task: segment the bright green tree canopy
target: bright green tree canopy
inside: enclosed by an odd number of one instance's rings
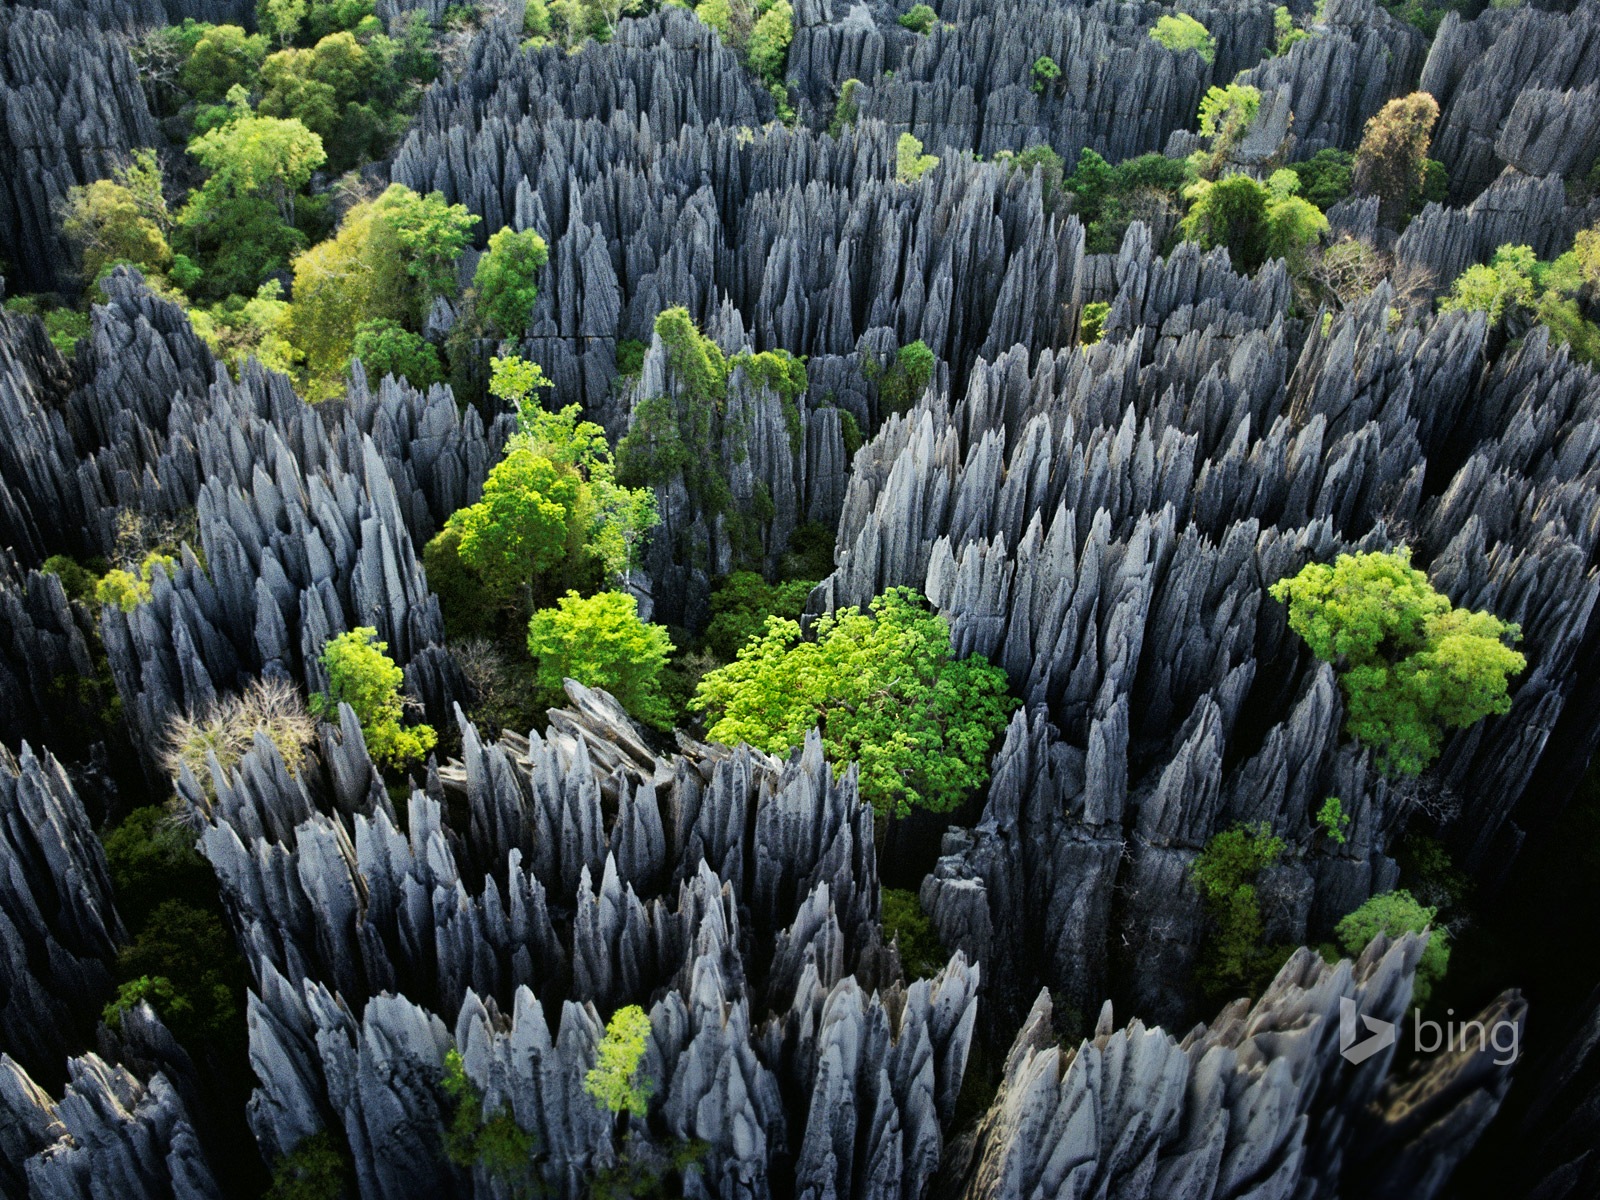
[[[1518,628],[1487,613],[1456,609],[1410,563],[1409,550],[1340,555],[1333,566],[1310,563],[1296,576],[1279,581],[1270,590],[1274,598],[1289,603],[1289,623],[1318,657],[1336,665],[1346,700],[1346,730],[1373,749],[1380,768],[1400,774],[1417,775],[1438,755],[1446,729],[1468,726],[1484,716],[1509,711],[1508,678],[1524,669],[1525,657],[1505,644],[1520,637]]]
[[[1007,694],[1005,673],[976,654],[960,661],[951,657],[948,624],[908,589],[896,588],[873,600],[870,616],[850,607],[817,621],[815,640],[801,640],[798,623],[773,617],[763,637],[745,644],[735,662],[705,676],[690,707],[714,716],[709,736],[730,746],[742,741],[775,754],[802,743],[808,730],[820,726],[827,754],[837,763],[858,762],[861,770],[861,793],[881,811],[903,815],[916,806],[946,812],[987,779],[987,754],[1017,702]]]
[[[643,622],[637,615],[637,602],[631,594],[607,591],[585,599],[570,590],[555,606],[534,612],[528,627],[528,650],[538,661],[538,683],[549,698],[558,701],[565,678],[610,692],[634,716],[661,727],[670,724],[671,714],[661,693],[660,677],[673,646],[664,627]]]
[[[533,230],[517,232],[505,227],[490,237],[487,251],[478,262],[473,279],[479,311],[501,338],[519,339],[526,330],[538,294],[537,276],[548,260],[548,249],[543,238]]]
[[[630,1005],[617,1010],[607,1025],[605,1034],[598,1048],[596,1063],[585,1079],[585,1090],[610,1113],[618,1114],[624,1111],[642,1117],[655,1084],[638,1074],[652,1033],[648,1015],[638,1005]]]
[[[387,643],[377,641],[374,627],[359,627],[329,640],[320,659],[329,679],[328,692],[312,694],[309,707],[325,720],[337,720],[340,703],[349,704],[361,725],[370,755],[376,763],[398,766],[425,756],[436,743],[436,733],[428,724],[402,728],[403,704],[399,691],[404,678],[402,670],[386,655]]]
[[[1165,48],[1175,52],[1194,50],[1208,65],[1215,62],[1216,42],[1204,24],[1187,13],[1165,14],[1158,19],[1150,31],[1149,37]]]
[[[1450,956],[1449,932],[1432,924],[1437,912],[1436,908],[1419,903],[1408,890],[1398,890],[1373,896],[1337,923],[1335,932],[1345,953],[1353,957],[1360,955],[1371,940],[1381,932],[1393,939],[1407,933],[1429,932],[1428,945],[1417,966],[1412,995],[1413,1004],[1420,1008],[1426,1004],[1434,987],[1446,974]]]

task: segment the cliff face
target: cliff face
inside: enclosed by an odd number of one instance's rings
[[[158,132],[124,39],[103,30],[81,10],[63,3],[60,14],[13,4],[0,11],[0,160],[8,165],[0,184],[0,253],[27,290],[49,290],[66,284],[71,256],[59,233],[53,209],[64,200],[69,187],[106,177],[126,161],[130,148],[155,144]]]

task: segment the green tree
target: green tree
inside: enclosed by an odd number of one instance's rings
[[[357,330],[366,322],[386,319],[400,323],[413,318],[415,310],[397,236],[392,226],[379,217],[371,203],[361,203],[349,210],[335,235],[299,255],[294,262],[294,300],[289,325],[290,339],[306,359],[308,399],[321,400],[340,394],[343,372],[353,350]]]
[[[1061,75],[1061,69],[1051,56],[1041,56],[1033,62],[1031,69],[1031,88],[1037,94],[1043,94]]]
[[[1468,268],[1454,281],[1450,293],[1439,301],[1440,311],[1458,309],[1482,311],[1487,314],[1492,325],[1498,325],[1514,310],[1533,308],[1537,291],[1534,274],[1539,261],[1530,246],[1523,245],[1504,245],[1498,248],[1488,264],[1476,264]]]
[[[706,647],[724,662],[733,660],[744,645],[764,632],[769,618],[798,619],[815,581],[803,579],[772,585],[755,571],[735,571],[725,578],[711,594],[710,603],[712,615],[705,634]]]
[[[118,1010],[148,1000],[182,1043],[222,1041],[237,1029],[244,972],[232,939],[216,912],[178,899],[166,899],[155,905],[131,942],[124,946],[118,957],[118,975],[125,982],[107,1013],[108,1023],[120,1020]]]
[[[1307,160],[1292,164],[1288,168],[1300,178],[1300,194],[1324,211],[1350,196],[1353,191],[1354,154],[1334,148],[1324,148]]]
[[[413,334],[433,295],[453,290],[454,264],[476,219],[460,205],[447,205],[437,192],[423,198],[402,185],[392,185],[373,202],[357,204],[344,217],[335,236],[311,248],[295,260],[295,301],[289,328],[291,339],[306,361],[310,399],[328,399],[341,391],[343,372],[355,348],[358,329],[372,322],[411,327]],[[419,350],[425,370],[432,350]]]
[[[307,0],[259,0],[256,7],[258,27],[264,35],[271,37],[280,47],[286,47],[294,42],[309,11]]]
[[[903,184],[914,184],[931,169],[938,165],[940,159],[936,156],[923,154],[923,143],[907,132],[900,134],[897,144],[896,179]]]
[[[337,721],[340,703],[349,704],[360,723],[371,759],[382,766],[399,767],[428,755],[437,741],[433,727],[423,724],[407,728],[400,726],[404,710],[400,689],[404,678],[402,670],[386,655],[387,643],[376,640],[376,629],[362,626],[328,640],[320,659],[330,681],[327,693],[313,693],[309,706],[313,713],[328,721]]]
[[[899,349],[880,379],[879,402],[883,413],[903,413],[908,411],[921,397],[932,377],[937,358],[923,340],[919,339]]]
[[[762,638],[744,644],[734,663],[705,675],[690,706],[713,717],[709,737],[730,745],[743,741],[777,755],[802,742],[809,729],[820,726],[826,752],[836,763],[858,762],[861,794],[881,812],[904,816],[914,807],[947,812],[987,779],[987,751],[1017,702],[1008,695],[1005,673],[976,654],[960,661],[951,656],[948,625],[942,616],[927,611],[914,591],[895,587],[873,601],[870,616],[850,607],[818,620],[815,640],[802,640],[797,622],[772,617]]]
[[[1204,24],[1187,13],[1165,14],[1158,19],[1150,31],[1149,37],[1167,49],[1177,53],[1192,50],[1207,64],[1215,63],[1216,42]]]
[[[235,89],[233,115],[228,122],[189,142],[189,152],[209,171],[209,178],[193,191],[176,221],[189,247],[207,264],[205,283],[213,296],[253,292],[266,274],[284,267],[306,239],[293,226],[296,196],[326,159],[319,138],[298,121],[251,115],[242,91]]]
[[[515,355],[491,358],[490,394],[512,405],[520,417],[526,412],[530,414],[539,409],[538,393],[544,389],[553,387],[553,383],[545,374],[539,364]]]
[[[782,86],[789,48],[793,38],[793,12],[788,0],[776,0],[755,22],[748,41],[747,55],[750,67],[770,88]]]
[[[904,975],[907,982],[930,978],[947,965],[949,957],[939,940],[931,920],[921,906],[917,893],[907,890],[883,888],[880,893],[880,918],[884,941],[896,941]]]
[[[1346,702],[1346,731],[1373,749],[1380,770],[1416,776],[1438,755],[1446,729],[1467,727],[1485,716],[1510,710],[1507,679],[1525,668],[1525,657],[1505,644],[1520,637],[1520,630],[1488,613],[1456,609],[1410,563],[1409,550],[1340,555],[1333,565],[1310,563],[1300,573],[1272,585],[1271,596],[1289,605],[1289,623],[1318,657],[1336,666]]]
[[[1366,124],[1362,141],[1357,151],[1353,171],[1353,187],[1358,194],[1379,196],[1379,222],[1396,227],[1411,207],[1413,199],[1425,184],[1427,155],[1433,128],[1439,116],[1439,106],[1432,96],[1424,92],[1415,92],[1388,102]]]
[[[664,627],[643,622],[637,615],[637,602],[631,594],[605,591],[587,599],[570,590],[553,607],[535,611],[528,625],[528,651],[538,662],[537,681],[550,701],[559,704],[564,679],[571,678],[588,687],[607,690],[635,717],[661,727],[669,727],[672,717],[661,691],[661,675],[674,648]]]
[[[1191,865],[1191,873],[1212,926],[1196,975],[1207,996],[1217,998],[1240,991],[1254,992],[1262,984],[1275,956],[1262,945],[1265,927],[1255,883],[1261,871],[1277,862],[1285,849],[1285,841],[1273,835],[1269,826],[1265,822],[1239,825],[1213,836]]]
[[[289,340],[291,307],[284,299],[281,281],[273,277],[262,284],[253,297],[232,296],[208,309],[191,309],[189,315],[192,326],[218,357],[237,369],[250,357],[256,358],[264,367],[291,374],[304,355]]]
[[[636,1004],[617,1009],[607,1024],[605,1033],[597,1050],[596,1062],[585,1078],[585,1091],[610,1113],[620,1116],[625,1113],[642,1118],[655,1087],[654,1081],[640,1073],[652,1030],[648,1015]]]
[[[1412,997],[1415,1008],[1425,1007],[1435,985],[1443,979],[1447,971],[1450,957],[1450,940],[1447,930],[1432,925],[1438,909],[1422,905],[1405,889],[1373,896],[1337,924],[1335,932],[1345,953],[1354,958],[1364,951],[1369,942],[1381,932],[1393,939],[1407,933],[1429,933],[1429,940],[1416,969]]]
[[[518,232],[505,228],[490,237],[487,251],[478,262],[473,282],[477,295],[477,308],[498,336],[511,339],[520,338],[527,328],[537,296],[537,276],[548,260],[548,249],[542,237],[533,230]]]
[[[357,329],[352,348],[354,357],[362,362],[372,380],[376,381],[387,375],[402,377],[419,389],[425,389],[442,380],[443,370],[436,350],[417,334],[406,330],[393,320],[381,318],[361,324]]]
[[[927,3],[918,3],[898,18],[899,24],[917,34],[926,35],[938,21],[937,12]]]
[[[443,195],[436,191],[423,196],[400,184],[392,184],[374,203],[374,216],[393,228],[406,272],[418,286],[418,316],[424,316],[436,295],[454,295],[456,289],[456,261],[470,241],[473,229],[481,219],[462,204],[449,204]]]
[[[451,514],[446,526],[460,533],[459,557],[481,578],[487,591],[504,603],[531,597],[536,577],[555,571],[568,561],[569,531],[574,523],[579,494],[578,475],[524,445],[512,447],[488,475],[480,502]]]
[[[1261,97],[1259,90],[1249,85],[1229,84],[1223,87],[1211,86],[1203,98],[1198,112],[1199,134],[1209,140],[1209,150],[1196,152],[1191,159],[1197,174],[1206,179],[1213,178],[1219,173],[1242,141],[1259,112]]]
[[[1347,830],[1351,822],[1351,817],[1345,813],[1341,798],[1334,796],[1328,796],[1316,814],[1316,822],[1321,827],[1331,840],[1342,846],[1348,843]]]
[[[297,119],[322,138],[331,170],[344,171],[383,154],[393,125],[392,112],[400,81],[394,66],[394,46],[387,38],[375,38],[365,46],[346,30],[323,37],[313,48],[285,49],[268,56],[261,68],[262,99],[258,110],[265,115]]]
[[[239,26],[227,24],[205,28],[199,35],[180,75],[181,87],[202,103],[217,103],[222,101],[234,87],[242,87],[247,91],[254,87],[267,50],[266,39],[259,35],[249,35]]]
[[[1110,313],[1110,303],[1103,301],[1085,304],[1080,331],[1080,344],[1086,347],[1098,343],[1103,336],[1105,323]]]
[[[1269,258],[1282,257],[1297,272],[1305,269],[1310,251],[1328,228],[1327,217],[1313,205],[1296,195],[1300,185],[1297,175],[1287,170],[1278,170],[1265,186],[1245,175],[1231,175],[1217,181],[1199,180],[1185,191],[1192,205],[1180,228],[1184,237],[1208,248],[1227,246],[1236,269],[1253,271]]]
[[[119,912],[130,928],[140,929],[163,901],[174,898],[197,907],[216,900],[216,879],[211,867],[196,848],[197,836],[170,808],[153,805],[135,809],[103,839],[108,867]]]
[[[70,187],[62,212],[62,230],[77,251],[85,281],[96,280],[115,263],[131,263],[148,277],[159,281],[173,264],[173,254],[167,237],[172,221],[163,194],[162,174],[153,150],[134,150],[132,162],[116,170],[110,179],[99,180],[82,187]]]
[[[578,540],[576,551],[599,567],[606,581],[626,579],[650,530],[659,521],[653,490],[621,486],[603,427],[580,419],[581,408],[573,404],[553,412],[525,402],[519,409],[518,432],[512,446],[524,446],[573,473],[579,481],[573,512],[572,532]]]
[[[830,137],[837,138],[841,136],[845,128],[855,123],[859,115],[859,105],[855,98],[855,91],[861,85],[858,79],[850,78],[841,83],[837,97],[834,112],[827,131]]]
[[[446,1053],[444,1074],[441,1085],[453,1108],[452,1117],[445,1130],[444,1143],[446,1155],[454,1165],[465,1168],[479,1168],[503,1186],[513,1197],[532,1197],[540,1193],[536,1162],[538,1143],[535,1135],[521,1128],[509,1103],[503,1103],[496,1113],[485,1117],[483,1095],[466,1074],[463,1060],[458,1050],[453,1048]]]
[[[188,151],[210,174],[202,190],[230,197],[262,196],[271,201],[284,221],[293,223],[296,194],[307,185],[313,172],[327,160],[319,137],[297,120],[252,115],[237,91],[229,96],[235,101],[235,117],[225,125],[190,141]]]

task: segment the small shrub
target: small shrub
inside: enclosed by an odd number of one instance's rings
[[[828,135],[837,139],[843,133],[844,129],[855,122],[859,114],[859,106],[854,99],[855,90],[861,85],[859,80],[851,78],[842,82],[839,91],[834,112],[828,128]]]
[[[644,358],[648,348],[645,342],[635,339],[620,339],[616,346],[616,365],[619,376],[638,376],[642,371]]]
[[[1098,343],[1103,336],[1105,322],[1109,315],[1110,303],[1103,301],[1096,301],[1088,304],[1084,307],[1081,324],[1080,339],[1081,344],[1086,347]]]
[[[1341,846],[1347,844],[1348,839],[1346,831],[1352,818],[1344,812],[1341,798],[1334,796],[1329,796],[1317,812],[1316,821],[1329,838]]]
[[[376,629],[361,626],[327,642],[320,660],[329,678],[329,692],[312,694],[310,706],[312,712],[326,720],[337,721],[340,703],[350,704],[361,726],[370,756],[376,764],[397,768],[427,755],[438,739],[432,727],[425,724],[402,728],[403,703],[400,694],[404,673],[386,654],[387,643],[376,640]]]
[[[57,576],[66,595],[70,599],[86,603],[94,598],[97,582],[96,577],[87,569],[68,556],[56,555],[46,559],[40,568],[41,572]]]
[[[908,132],[900,134],[897,144],[896,179],[903,184],[915,184],[931,169],[938,165],[940,159],[934,155],[923,154],[923,143]]]
[[[352,1193],[353,1185],[353,1169],[349,1157],[331,1132],[324,1130],[303,1139],[274,1165],[270,1185],[263,1200],[338,1200]]]
[[[1032,81],[1031,86],[1034,93],[1042,95],[1050,85],[1060,77],[1061,69],[1051,56],[1040,56],[1033,64],[1031,70]]]
[[[907,12],[899,17],[899,24],[917,34],[926,35],[937,21],[937,14],[933,8],[925,3],[918,3]]]
[[[853,457],[864,443],[864,437],[859,425],[853,413],[843,408],[837,410],[839,414],[841,436],[847,456]]]

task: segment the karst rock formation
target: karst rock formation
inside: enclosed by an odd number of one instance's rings
[[[222,1199],[317,1142],[338,1148],[351,1197],[589,1197],[596,1180],[670,1163],[691,1198],[1316,1200],[1504,1196],[1580,1200],[1600,1190],[1600,981],[1588,945],[1571,948],[1582,1000],[1551,1002],[1514,979],[1452,1017],[1526,1038],[1521,1060],[1467,1038],[1427,1055],[1405,1043],[1428,933],[1378,937],[1353,956],[1333,944],[1339,918],[1402,884],[1402,839],[1434,837],[1486,905],[1509,904],[1579,792],[1600,737],[1600,375],[1542,325],[1513,331],[1431,301],[1506,243],[1555,259],[1600,218],[1588,177],[1600,152],[1600,0],[1448,12],[1431,38],[1372,0],[1289,6],[1311,33],[1281,53],[1267,0],[1186,3],[1216,39],[1212,61],[1153,41],[1154,1],[941,0],[926,34],[901,25],[908,3],[794,0],[783,107],[738,51],[683,6],[642,10],[578,51],[525,44],[523,2],[485,4],[368,183],[439,193],[480,217],[461,280],[499,229],[538,230],[550,248],[528,324],[480,354],[525,354],[616,443],[658,403],[702,403],[656,319],[680,306],[732,364],[701,454],[728,486],[710,497],[683,467],[652,480],[660,521],[628,582],[646,618],[700,635],[719,579],[741,566],[769,573],[815,528],[835,535],[831,568],[807,599],[807,620],[910,586],[948,621],[954,650],[998,664],[1018,702],[966,807],[887,828],[816,732],[782,756],[643,727],[608,693],[572,680],[540,729],[499,729],[486,719],[421,557],[453,512],[476,501],[517,426],[512,411],[351,365],[341,397],[311,405],[284,373],[218,358],[177,303],[127,265],[85,282],[62,230],[61,201],[148,146],[174,156],[140,69],[139,37],[187,18],[255,25],[246,0],[16,0],[0,10],[0,296],[93,292],[88,333],[64,356],[33,312],[0,310],[0,1196]],[[1387,276],[1344,305],[1309,306],[1283,259],[1251,271],[1176,235],[1177,213],[1144,212],[1104,254],[1043,172],[1012,169],[1005,151],[1183,156],[1200,145],[1195,112],[1209,87],[1238,80],[1261,90],[1260,114],[1232,165],[1252,173],[1355,147],[1387,101],[1423,89],[1441,108],[1429,155],[1448,165],[1449,187],[1399,229],[1380,227],[1375,196],[1334,206],[1331,227],[1383,254]],[[1391,777],[1344,726],[1339,673],[1312,654],[1266,589],[1311,562],[1403,546],[1451,602],[1516,623],[1528,668],[1511,681],[1510,710],[1453,733],[1419,779]],[[130,935],[101,839],[131,808],[160,803],[209,866],[243,972],[235,1079],[144,999],[107,1020]],[[263,732],[239,758],[170,774],[167,729],[264,680],[325,691],[324,644],[353,628],[375,628],[441,747],[405,781],[382,768],[348,705],[297,761]],[[1253,886],[1281,966],[1256,997],[1216,1001],[1196,981],[1210,920],[1193,868],[1217,833],[1259,822],[1286,845]],[[48,558],[112,559],[131,525],[170,537],[177,561],[130,607],[73,596]],[[620,1123],[586,1087],[613,1013],[631,1004],[647,1015],[648,1110]],[[884,888],[911,844],[927,850],[911,887],[944,950],[931,968],[885,932]],[[455,1152],[465,1089],[467,1122],[511,1122],[529,1146],[521,1179]],[[921,394],[891,405],[883,382],[900,349],[920,339],[937,362]],[[805,359],[806,390],[786,396],[739,358],[778,349]],[[1352,1012],[1401,1029],[1398,1044],[1348,1062]],[[896,170],[902,133],[938,159],[915,183]],[[443,347],[462,311],[441,297],[422,325]],[[386,29],[449,5],[379,0]],[[1317,824],[1329,796],[1351,817],[1337,840]],[[1088,305],[1106,305],[1100,339],[1082,344]]]

